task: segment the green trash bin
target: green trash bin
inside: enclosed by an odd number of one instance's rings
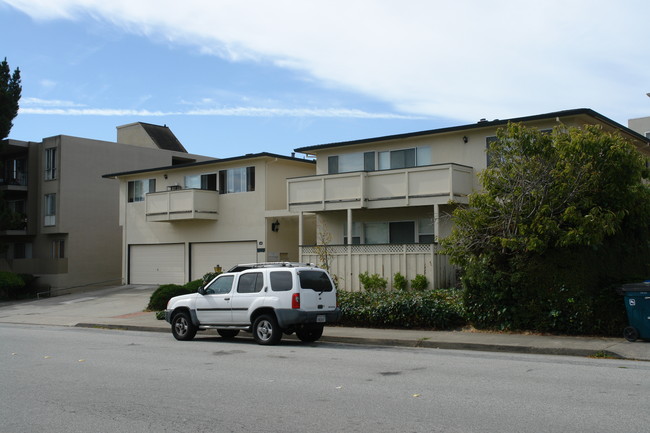
[[[624,297],[629,326],[624,329],[624,337],[629,341],[633,342],[640,338],[646,340],[650,340],[650,280],[642,283],[624,284],[620,289]]]

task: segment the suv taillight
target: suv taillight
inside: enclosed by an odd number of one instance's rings
[[[298,293],[294,293],[292,296],[292,309],[299,309],[300,307],[300,294]]]

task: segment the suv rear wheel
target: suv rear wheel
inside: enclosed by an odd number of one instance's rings
[[[188,313],[184,312],[180,312],[175,314],[172,320],[172,333],[174,337],[178,340],[185,341],[193,339],[197,332],[197,327],[192,323]]]
[[[253,335],[254,339],[258,344],[265,345],[273,345],[278,343],[282,336],[282,332],[274,316],[265,314],[258,317],[253,324]]]
[[[312,326],[307,326],[300,328],[296,330],[296,335],[301,341],[306,342],[313,342],[318,340],[322,335],[324,327],[321,325],[316,325]]]

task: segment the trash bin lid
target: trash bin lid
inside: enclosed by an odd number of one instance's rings
[[[650,291],[650,281],[645,281],[647,282],[624,284],[618,289],[622,292],[646,292]]]

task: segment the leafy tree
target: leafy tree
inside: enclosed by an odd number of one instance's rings
[[[0,140],[7,138],[13,125],[12,121],[16,116],[18,112],[22,88],[21,84],[20,71],[17,67],[11,75],[9,64],[5,58],[0,64]]]
[[[650,261],[650,190],[643,182],[646,162],[633,145],[618,135],[605,132],[598,125],[579,128],[556,127],[551,134],[517,124],[511,124],[497,133],[497,139],[488,149],[489,167],[479,175],[484,190],[471,195],[469,207],[457,209],[454,214],[455,227],[450,237],[444,240],[445,252],[462,268],[468,314],[476,326],[572,333],[610,333],[618,331],[625,318],[622,301],[612,288],[620,282],[647,278]]]
[[[12,121],[17,116],[19,105],[19,100],[21,96],[22,87],[21,86],[20,71],[17,67],[11,75],[10,68],[5,58],[0,64],[0,151],[4,144],[1,140],[7,138],[13,125]],[[3,196],[0,194],[0,229],[3,230],[14,228],[24,218],[11,210]],[[4,170],[1,161],[0,163],[0,170]],[[7,246],[3,244],[0,244],[0,249]]]

